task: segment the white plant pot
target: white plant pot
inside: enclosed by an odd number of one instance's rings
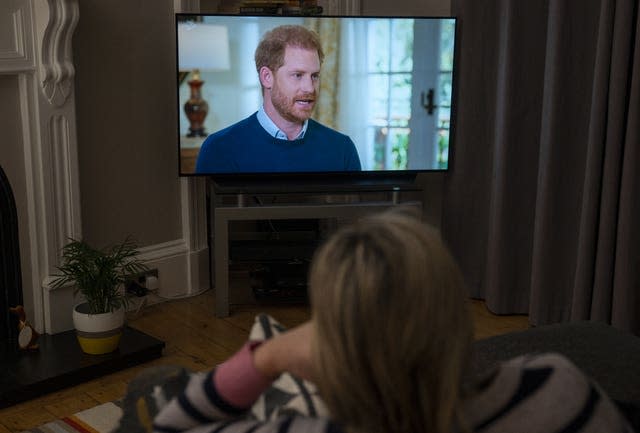
[[[79,343],[84,353],[92,354],[102,354],[109,353],[117,349],[123,331],[125,320],[125,310],[123,307],[111,313],[95,314],[88,314],[88,307],[86,303],[80,303],[75,306],[73,310],[73,321]]]

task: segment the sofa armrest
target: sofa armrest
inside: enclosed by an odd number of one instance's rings
[[[475,376],[487,371],[498,363],[523,354],[541,352],[556,352],[564,355],[597,383],[617,404],[630,421],[636,430],[640,431],[640,338],[630,333],[624,332],[601,322],[582,321],[542,326],[482,339],[474,342],[470,375]]]

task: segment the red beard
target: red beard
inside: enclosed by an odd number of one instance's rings
[[[274,107],[279,114],[285,119],[292,122],[303,122],[310,118],[314,109],[316,100],[316,96],[315,92],[298,95],[293,98],[289,98],[281,92],[274,86],[271,93],[271,100]],[[307,103],[301,104],[300,102],[304,101]]]

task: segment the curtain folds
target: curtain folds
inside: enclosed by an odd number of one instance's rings
[[[460,18],[456,121],[452,167],[445,179],[442,232],[461,265],[473,297],[485,299],[489,308],[496,313],[527,313],[533,325],[585,319],[603,321],[640,335],[640,32],[638,0],[582,0],[523,2],[515,0],[452,0],[452,12]]]
[[[340,37],[341,30],[339,20],[330,20],[306,20],[305,26],[316,32],[320,38],[325,56],[324,62],[322,66],[319,95],[316,107],[315,119],[321,123],[334,129],[338,129],[339,92],[338,79],[339,81]]]

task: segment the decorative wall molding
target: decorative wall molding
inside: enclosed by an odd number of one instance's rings
[[[74,166],[77,153],[69,120],[65,114],[55,114],[50,118],[48,126],[50,140],[51,158],[53,173],[53,208],[55,221],[53,225],[55,232],[52,241],[52,249],[53,253],[60,251],[70,238],[78,235],[80,225],[79,190],[78,169]]]
[[[49,17],[42,40],[41,51],[41,78],[43,91],[50,103],[56,106],[60,106],[64,104],[72,91],[75,69],[72,61],[73,57],[72,50],[72,37],[79,18],[79,8],[76,0],[48,0],[49,10]]]
[[[163,243],[150,245],[145,247],[140,247],[139,250],[138,258],[144,261],[151,261],[163,259],[181,254],[183,254],[188,251],[188,247],[182,239],[177,239],[177,240],[165,242]]]
[[[25,70],[33,70],[35,67],[35,59],[33,43],[31,19],[32,13],[30,3],[22,3],[24,4],[12,5],[15,9],[8,9],[7,14],[4,19],[8,24],[8,28],[3,31],[3,38],[0,47],[0,72],[11,72]],[[2,7],[11,8],[6,5]]]
[[[9,59],[13,59],[26,60],[28,55],[25,48],[24,17],[23,11],[20,9],[16,9],[10,16],[10,27],[9,34],[15,35],[11,40],[12,44],[0,49],[0,59],[4,60]]]
[[[182,224],[182,238],[186,253],[185,258],[186,274],[187,280],[182,293],[170,293],[170,296],[188,295],[197,293],[210,286],[209,277],[209,264],[207,234],[207,227],[206,192],[207,184],[205,178],[189,177],[180,179],[181,218]],[[200,0],[174,0],[174,12],[179,13],[196,13],[200,11]]]
[[[39,87],[32,72],[18,74],[20,98],[20,112],[22,132],[22,149],[24,157],[24,171],[27,193],[26,197],[27,213],[27,221],[22,221],[23,230],[27,232],[29,241],[28,245],[21,245],[21,249],[26,249],[29,259],[31,271],[28,275],[23,274],[23,292],[28,290],[32,293],[33,301],[33,323],[38,331],[43,331],[47,328],[44,319],[47,308],[44,303],[41,287],[42,275],[42,269],[46,268],[48,257],[46,246],[47,219],[44,211],[45,207],[41,185],[42,181],[40,142],[40,128],[37,120]]]
[[[31,270],[23,275],[23,292],[29,293],[32,322],[39,332],[54,333],[62,330],[61,322],[68,313],[60,299],[73,300],[72,291],[58,294],[53,299],[45,288],[49,277],[54,271],[59,259],[60,249],[68,237],[81,235],[80,209],[75,112],[75,103],[73,98],[74,72],[71,43],[73,33],[78,19],[78,0],[14,0],[0,4],[0,24],[10,23],[10,28],[2,27],[0,47],[9,47],[0,58],[0,73],[14,75],[18,78],[20,127],[22,131],[22,142],[14,145],[8,143],[7,151],[22,155],[25,161],[22,170],[27,195],[23,198],[27,213],[20,222],[21,237],[28,240],[20,247],[24,252],[24,269]]]
[[[26,272],[23,272],[23,291],[31,294],[30,316],[38,332],[55,333],[72,329],[69,312],[76,301],[71,287],[51,290],[50,283],[60,259],[60,250],[68,238],[82,236],[81,209],[74,90],[75,69],[73,65],[72,37],[79,18],[78,0],[11,0],[8,5],[5,0],[0,1],[0,73],[18,76],[19,108],[22,136],[22,143],[5,143],[0,130],[0,149],[24,156],[23,176],[26,190],[24,219],[20,221],[20,230],[26,242],[22,246]],[[181,239],[141,248],[141,257],[160,272],[161,296],[174,297],[194,295],[208,286],[208,254],[206,234],[206,191],[203,179],[181,178],[183,229]],[[187,9],[195,6],[195,0],[173,0]],[[5,28],[4,23],[10,23],[11,29]]]
[[[208,256],[208,249],[196,249],[191,246],[183,239],[176,240],[139,248],[138,258],[144,261],[150,268],[158,270],[159,287],[157,295],[166,299],[174,299],[195,295],[209,288],[209,282],[208,273],[209,269]]]
[[[208,184],[206,178],[190,177],[181,179],[182,236],[190,253],[186,256],[188,270],[187,293],[193,294],[198,293],[204,288],[210,286],[207,229],[207,204],[206,200]]]
[[[206,204],[206,197],[207,179],[198,177],[181,178],[181,201],[182,221],[188,221],[190,224],[183,224],[183,238],[191,250],[199,250],[207,247],[207,222],[206,217],[207,213]]]

